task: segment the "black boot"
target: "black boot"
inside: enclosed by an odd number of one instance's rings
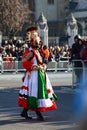
[[[28,116],[27,110],[28,112],[28,110],[24,108],[21,114],[21,116],[26,118],[27,119],[32,119],[32,117]]]
[[[36,113],[38,120],[43,121],[44,121],[44,119],[41,113],[42,112],[36,111]]]

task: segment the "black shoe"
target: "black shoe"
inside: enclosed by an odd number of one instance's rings
[[[44,118],[40,112],[36,111],[37,119],[41,121],[44,121]]]
[[[32,117],[27,115],[25,115],[22,113],[21,112],[21,117],[24,117],[26,119],[32,119]]]
[[[32,119],[32,117],[28,116],[26,108],[25,110],[24,108],[21,114],[21,117],[25,117],[27,119]]]

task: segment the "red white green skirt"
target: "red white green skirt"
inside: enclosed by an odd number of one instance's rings
[[[26,75],[23,85],[20,90],[19,93],[18,101],[18,105],[21,107],[35,111],[37,111],[44,112],[49,110],[53,110],[57,109],[57,107],[55,101],[56,99],[57,101],[57,97],[52,88],[51,84],[47,75],[47,74],[40,70],[38,71],[31,71],[31,75],[29,79],[28,80],[28,76]]]

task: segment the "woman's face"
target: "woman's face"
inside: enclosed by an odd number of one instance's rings
[[[40,48],[40,42],[41,40],[39,36],[37,36],[34,40],[34,45],[36,48]]]
[[[31,39],[32,39],[32,38],[36,40],[38,36],[38,33],[36,31],[32,31],[31,33],[31,37],[30,35]]]

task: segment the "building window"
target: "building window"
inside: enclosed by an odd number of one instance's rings
[[[48,0],[48,4],[54,4],[54,0]]]

